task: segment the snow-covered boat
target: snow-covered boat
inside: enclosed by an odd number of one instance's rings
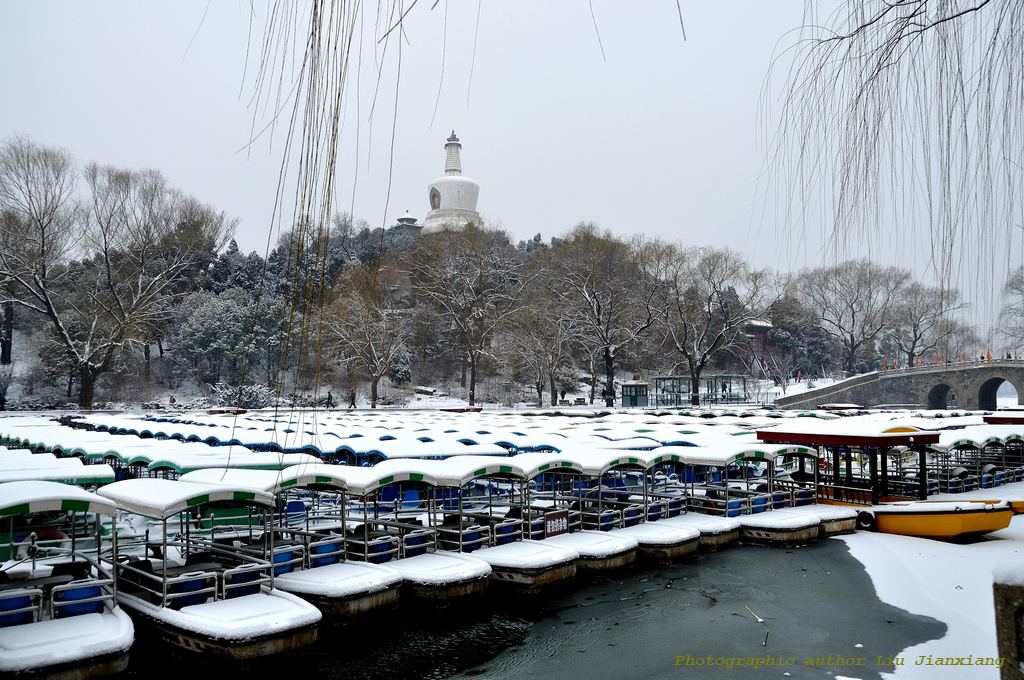
[[[465,456],[433,461],[387,461],[376,466],[379,471],[402,470],[432,480],[435,495],[441,496],[428,520],[437,532],[439,543],[446,549],[470,554],[490,566],[492,584],[523,594],[536,594],[551,587],[568,583],[575,579],[578,553],[525,535],[523,521],[519,512],[525,497],[523,490],[525,483],[522,471],[507,458],[502,459],[489,456]]]
[[[668,563],[696,552],[699,545],[700,532],[691,528],[659,522],[663,516],[674,514],[683,507],[682,502],[674,503],[650,494],[649,483],[646,473],[650,465],[645,454],[656,442],[647,438],[644,450],[605,448],[578,450],[568,448],[557,454],[559,458],[578,466],[581,479],[576,484],[578,496],[572,507],[580,510],[582,528],[613,533],[617,537],[636,540],[638,555],[650,561]]]
[[[961,447],[977,452],[1004,440],[981,427],[941,432],[920,430],[915,426],[869,421],[836,425],[795,426],[758,431],[761,440],[819,447],[826,452],[826,473],[815,468],[813,475],[816,494],[820,502],[853,508],[858,511],[857,524],[859,528],[919,537],[945,539],[975,536],[1006,528],[1015,510],[1005,501],[992,502],[984,500],[927,501],[928,494],[935,489],[933,471],[929,465],[929,452],[947,451]]]
[[[787,486],[779,482],[774,473],[775,460],[783,456],[815,456],[813,450],[802,446],[769,445],[753,442],[722,439],[707,446],[669,446],[651,451],[651,462],[672,469],[675,476],[687,481],[665,486],[666,494],[673,489],[684,496],[690,509],[719,518],[733,519],[738,525],[738,538],[744,542],[785,547],[817,542],[826,521],[816,512],[793,511],[792,506],[797,503],[812,503],[814,496],[812,491],[805,492],[794,484]],[[837,523],[833,513],[827,513],[829,528]]]
[[[590,512],[584,507],[581,479],[584,464],[577,457],[563,456],[558,452],[540,451],[520,454],[507,461],[519,470],[522,478],[527,481],[523,503],[516,509],[516,518],[523,520],[525,535],[532,539],[578,554],[577,570],[594,573],[626,567],[636,561],[638,542],[634,537],[617,535],[612,529],[614,522],[602,522],[603,518],[609,517],[604,508],[598,508],[595,515],[590,515],[594,528],[584,529],[584,512]],[[607,507],[613,517],[616,510]]]
[[[688,512],[661,520],[664,524],[684,526],[697,530],[700,534],[698,545],[701,550],[708,551],[716,551],[733,545],[738,541],[740,532],[740,522],[734,518],[718,517],[695,512]]]
[[[345,530],[346,517],[343,493],[346,487],[343,477],[333,473],[339,466],[323,465],[292,466],[280,472],[261,470],[226,469],[204,469],[187,473],[181,477],[181,481],[215,484],[229,483],[241,487],[255,488],[275,496],[282,512],[276,513],[271,532],[261,535],[255,544],[243,546],[274,563],[275,587],[310,601],[324,613],[346,622],[355,616],[395,605],[399,599],[402,576],[386,566],[346,559]]]
[[[97,493],[115,502],[124,511],[155,522],[144,531],[116,542],[113,560],[119,575],[118,602],[170,643],[187,650],[237,659],[255,658],[299,648],[316,640],[321,612],[301,598],[276,588],[272,563],[239,548],[243,542],[250,543],[269,530],[268,511],[274,508],[274,498],[265,492],[229,484],[201,484],[153,478],[124,480],[104,487]],[[216,521],[216,513],[232,512],[234,525]],[[174,518],[179,524],[169,529],[168,524]]]
[[[0,675],[17,674],[36,676],[82,678],[119,672],[125,669],[135,632],[129,614],[116,604],[116,576],[108,572],[99,558],[105,546],[97,516],[112,516],[117,512],[113,502],[73,486],[49,481],[16,481],[0,484],[0,533],[6,533],[8,557],[0,566]]]
[[[765,513],[750,515],[742,515],[737,518],[740,523],[740,538],[742,542],[769,545],[779,547],[792,547],[817,542],[820,534],[820,520],[818,516],[789,512],[785,510],[775,510]]]
[[[435,482],[433,478],[412,470],[421,463],[411,459],[406,461],[395,461],[397,466],[374,467],[330,466],[332,472],[344,480],[349,507],[346,523],[346,550],[349,560],[384,565],[402,575],[402,597],[438,606],[445,606],[481,594],[486,590],[492,569],[488,563],[459,551],[443,548],[439,542],[430,501]]]
[[[1006,528],[1013,516],[1013,511],[1006,501],[989,502],[983,501],[958,500],[954,501],[920,501],[885,503],[860,511],[857,520],[859,528],[887,533],[927,538],[948,539],[976,536]]]

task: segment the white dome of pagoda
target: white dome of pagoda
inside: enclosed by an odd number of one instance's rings
[[[422,233],[426,234],[440,231],[445,228],[461,229],[471,222],[480,223],[480,216],[476,209],[479,193],[479,183],[462,175],[461,158],[461,143],[453,130],[445,145],[446,153],[445,174],[431,182],[428,189],[428,196],[431,210],[424,219]]]

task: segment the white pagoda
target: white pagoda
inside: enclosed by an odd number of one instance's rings
[[[461,143],[453,130],[445,145],[446,155],[444,175],[432,181],[429,186],[429,194],[430,210],[424,219],[422,233],[426,234],[440,231],[446,228],[461,229],[470,223],[480,223],[481,219],[476,209],[479,193],[479,183],[462,175],[461,156]]]

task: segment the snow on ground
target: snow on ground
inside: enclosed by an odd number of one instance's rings
[[[774,387],[769,390],[770,394],[776,398],[783,396],[791,396],[819,388],[828,387],[840,381],[829,378],[818,378],[816,379],[806,379],[792,382],[786,387],[785,394],[783,394],[781,387]]]
[[[1024,557],[1024,515],[1014,517],[1007,529],[992,533],[980,542],[963,545],[932,540],[887,534],[862,532],[839,538],[847,543],[852,555],[864,565],[881,600],[912,613],[938,619],[948,626],[945,637],[911,647],[899,654],[907,661],[893,673],[883,673],[883,677],[898,680],[935,677],[935,667],[913,665],[913,660],[922,655],[941,657],[997,657],[993,588],[993,569],[1008,559]],[[966,666],[957,668],[957,678],[992,680],[999,677],[999,671],[991,666]]]

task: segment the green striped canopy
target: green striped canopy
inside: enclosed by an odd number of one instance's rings
[[[36,513],[58,511],[68,511],[89,512],[97,514],[113,515],[117,512],[115,504],[109,500],[74,486],[51,481],[16,481],[0,484],[0,517],[6,517]]]

